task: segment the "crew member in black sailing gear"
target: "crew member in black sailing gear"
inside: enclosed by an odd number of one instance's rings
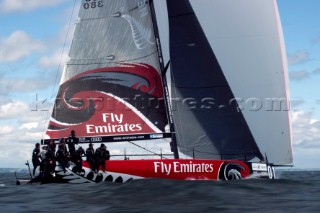
[[[76,138],[75,133],[75,131],[73,130],[71,130],[71,134],[70,135],[67,139],[66,142],[68,146],[69,154],[70,152],[71,161],[75,162],[76,157],[76,153],[75,144],[78,144],[78,138]]]
[[[68,153],[66,148],[65,143],[61,143],[60,145],[59,143],[59,147],[58,150],[56,154],[57,161],[58,161],[64,172],[66,172],[66,167],[70,166],[68,164]]]
[[[40,144],[38,143],[35,144],[35,149],[33,151],[32,155],[33,171],[33,176],[35,176],[35,172],[37,167],[40,166],[41,163],[39,159],[40,155]]]
[[[90,165],[92,171],[95,172],[95,163],[96,165],[94,155],[95,151],[93,147],[93,145],[94,144],[90,143],[88,148],[86,150],[86,159],[87,161]]]
[[[43,174],[46,163],[46,158],[47,146],[43,146],[42,149],[42,151],[40,153],[41,160],[40,169],[40,174]]]
[[[83,148],[80,146],[76,151],[76,157],[75,161],[78,174],[79,173],[83,172],[82,171],[82,156],[85,154]]]
[[[100,166],[102,167],[102,171],[105,172],[105,164],[106,160],[109,160],[110,159],[110,155],[109,151],[108,151],[106,146],[102,143],[99,148],[96,149],[95,155],[96,165],[96,169],[99,170]]]
[[[55,145],[54,140],[51,139],[48,146],[47,145],[46,159],[45,157],[46,161],[44,176],[46,176],[44,177],[52,175],[56,166],[55,156],[56,144]]]

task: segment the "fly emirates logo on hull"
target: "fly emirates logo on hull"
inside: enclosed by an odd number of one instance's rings
[[[118,133],[135,132],[139,132],[143,129],[140,123],[132,124],[122,122],[124,121],[124,116],[123,114],[109,113],[103,113],[102,116],[102,121],[107,125],[100,126],[89,124],[86,125],[86,132],[89,134],[95,134],[104,133],[102,134],[111,133]]]
[[[173,163],[155,162],[154,163],[154,172],[157,173],[163,173],[167,175],[169,175],[172,173],[204,173],[213,172],[214,168],[213,164],[201,163],[193,163],[190,161],[189,163],[171,162]]]

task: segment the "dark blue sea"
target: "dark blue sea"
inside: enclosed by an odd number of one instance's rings
[[[193,212],[290,212],[320,212],[320,171],[277,171],[278,179],[274,180],[260,179],[254,179],[231,181],[226,182],[222,181],[218,182],[208,181],[181,181],[157,179],[137,180],[122,184],[118,184],[108,182],[92,185],[93,184],[83,185],[55,184],[39,185],[26,185],[22,186],[15,185],[15,179],[14,170],[10,169],[0,169],[0,212],[20,212],[99,212]],[[18,170],[17,176],[22,177],[27,177],[28,173],[24,170]]]

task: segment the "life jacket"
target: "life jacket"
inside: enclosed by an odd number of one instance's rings
[[[93,160],[94,156],[94,149],[92,148],[87,148],[86,150],[86,154],[87,160]]]
[[[42,160],[45,160],[46,156],[46,152],[48,151],[44,150],[40,152],[40,156]]]
[[[39,157],[40,149],[38,148],[36,148],[33,150],[32,159],[35,159]]]
[[[70,135],[67,139],[66,142],[66,143],[68,146],[68,147],[70,154],[75,154],[76,150],[75,148],[75,144],[78,144],[78,138],[75,137]]]

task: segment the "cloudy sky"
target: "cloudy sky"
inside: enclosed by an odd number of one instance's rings
[[[44,131],[46,118],[59,82],[61,73],[71,41],[76,18],[79,0],[52,0],[48,1],[38,0],[0,0],[0,95],[0,168],[7,167],[23,167],[24,162],[30,158],[34,143],[38,142]],[[319,26],[320,14],[320,0],[277,0],[280,12],[284,33],[288,58],[292,108],[291,112],[294,155],[294,163],[296,168],[320,168],[318,163],[320,159],[320,72],[320,30]]]

